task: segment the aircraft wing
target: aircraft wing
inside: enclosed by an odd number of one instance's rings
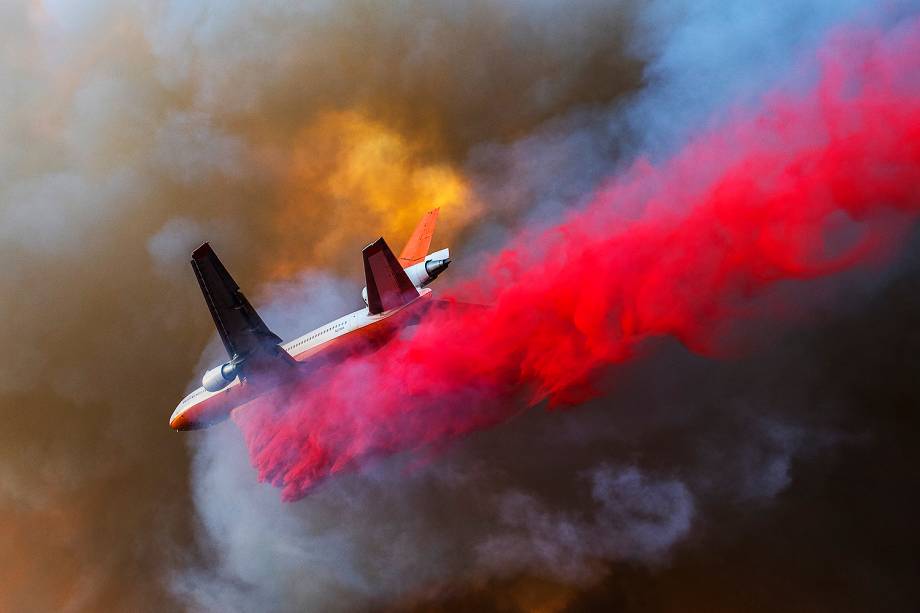
[[[246,362],[270,360],[292,364],[293,360],[279,345],[283,340],[270,330],[249,302],[207,242],[193,252],[191,264],[221,339],[232,361],[241,365]],[[244,371],[253,370],[247,367]]]
[[[403,305],[418,297],[420,294],[382,237],[363,250],[364,265],[365,271],[368,309],[370,314],[377,314]]]

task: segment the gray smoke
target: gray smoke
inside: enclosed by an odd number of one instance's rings
[[[269,487],[255,484],[237,433],[227,425],[194,441],[196,501],[203,532],[215,558],[176,583],[179,592],[205,610],[354,610],[437,595],[447,584],[481,585],[493,579],[526,575],[582,584],[602,579],[611,560],[661,564],[697,530],[707,532],[707,513],[714,505],[733,503],[760,510],[791,485],[795,462],[841,441],[833,426],[808,423],[799,416],[809,411],[808,383],[800,380],[772,404],[756,385],[769,386],[773,380],[755,372],[782,372],[776,352],[737,367],[710,364],[670,347],[618,378],[627,380],[627,389],[569,414],[530,414],[506,426],[459,443],[430,459],[393,458],[329,482],[300,502],[283,506]],[[506,143],[500,137],[473,146],[465,160],[488,218],[464,238],[469,252],[487,251],[520,225],[547,224],[586,199],[599,182],[635,155],[664,157],[730,101],[747,106],[796,66],[796,58],[814,48],[829,28],[867,6],[867,2],[759,3],[652,3],[638,11],[639,34],[629,46],[645,64],[645,88],[626,102],[582,106],[541,123],[526,136]],[[713,380],[728,372],[755,389],[748,391],[695,382],[691,375],[680,376],[681,391],[660,388],[670,369]],[[307,301],[306,312],[332,317],[343,312]]]
[[[185,261],[191,246],[210,239],[254,299],[260,294],[256,281],[284,255],[304,268],[350,263],[370,227],[376,232],[385,216],[358,203],[326,197],[313,184],[299,187],[308,224],[295,230],[275,219],[291,201],[287,166],[299,150],[314,151],[316,142],[300,142],[302,130],[327,111],[353,110],[413,141],[414,164],[450,163],[487,134],[515,135],[583,100],[617,97],[624,86],[617,80],[595,87],[593,56],[627,63],[620,39],[606,34],[623,26],[621,6],[585,3],[579,23],[541,30],[561,8],[536,9],[505,2],[457,3],[275,2],[252,4],[229,3],[20,0],[0,5],[0,76],[4,84],[0,99],[0,315],[6,323],[0,334],[7,357],[0,364],[0,408],[6,425],[0,437],[0,554],[16,562],[0,570],[0,608],[7,610],[139,610],[181,606],[160,576],[204,555],[191,546],[195,525],[186,446],[165,424],[213,332]],[[310,248],[344,221],[349,219],[355,244],[328,244],[323,262],[312,261]],[[593,30],[583,48],[558,46],[558,36]],[[336,159],[323,159],[324,167],[334,172]]]
[[[478,197],[490,204],[487,215],[492,225],[478,226],[471,242],[474,248],[490,249],[521,224],[550,224],[570,209],[584,204],[602,182],[639,157],[654,160],[666,158],[695,133],[708,126],[715,126],[756,103],[763,92],[777,87],[793,87],[810,79],[808,57],[832,27],[858,15],[877,20],[878,16],[868,12],[873,3],[862,0],[831,0],[766,2],[669,0],[648,2],[636,13],[635,30],[628,39],[628,50],[644,64],[643,86],[626,100],[618,99],[607,105],[587,105],[543,123],[528,136],[510,143],[488,142],[474,146],[466,163],[477,180]],[[898,15],[897,6],[910,7],[911,1],[891,4],[890,15]]]
[[[796,482],[796,463],[841,440],[834,427],[810,418],[812,379],[778,367],[787,362],[807,371],[808,359],[773,355],[736,367],[707,364],[672,347],[629,372],[615,372],[616,388],[599,401],[567,414],[534,412],[426,458],[392,458],[326,484],[304,502],[282,505],[274,488],[257,483],[238,433],[231,423],[204,434],[176,435],[165,424],[183,389],[223,356],[186,261],[190,249],[209,239],[271,326],[287,337],[360,305],[358,250],[387,219],[363,203],[329,196],[316,184],[297,185],[296,228],[278,220],[294,198],[288,166],[295,157],[322,176],[336,168],[339,135],[304,133],[324,112],[355,111],[412,142],[410,165],[446,164],[468,178],[483,215],[454,229],[455,277],[524,225],[548,223],[586,199],[599,182],[638,155],[665,156],[730,99],[750,103],[834,24],[873,2],[520,2],[511,0],[435,1],[240,2],[23,0],[0,3],[0,293],[0,340],[6,357],[0,363],[0,542],[0,610],[294,610],[406,605],[517,573],[586,585],[602,579],[611,560],[662,565],[705,532],[714,501],[766,507]],[[282,258],[296,263],[290,282],[279,282],[274,266]],[[318,260],[315,245],[331,236],[341,237]],[[829,391],[819,411],[832,414],[837,399]],[[684,373],[662,387],[662,374]]]
[[[693,497],[685,485],[677,480],[650,481],[635,467],[620,469],[602,465],[590,472],[591,496],[597,510],[587,521],[569,512],[555,512],[545,508],[541,501],[528,494],[515,492],[504,495],[499,508],[499,525],[506,531],[488,540],[478,547],[482,563],[499,576],[526,571],[537,574],[550,573],[563,581],[582,581],[594,578],[599,570],[588,566],[600,560],[634,560],[655,562],[686,536],[691,527],[694,510]]]

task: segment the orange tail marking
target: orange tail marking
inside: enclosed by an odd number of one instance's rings
[[[435,208],[425,214],[415,229],[411,237],[400,254],[399,259],[400,264],[403,268],[407,268],[423,260],[428,253],[439,212],[439,208]]]

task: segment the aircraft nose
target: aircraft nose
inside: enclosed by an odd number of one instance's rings
[[[172,429],[177,430],[183,430],[186,425],[186,421],[184,413],[180,404],[175,410],[172,414],[169,420],[169,424]]]

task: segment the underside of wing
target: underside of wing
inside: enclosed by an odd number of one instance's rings
[[[193,252],[191,264],[221,339],[232,361],[242,364],[247,361],[264,363],[266,359],[287,362],[293,360],[279,346],[281,339],[270,330],[247,299],[207,242]]]

